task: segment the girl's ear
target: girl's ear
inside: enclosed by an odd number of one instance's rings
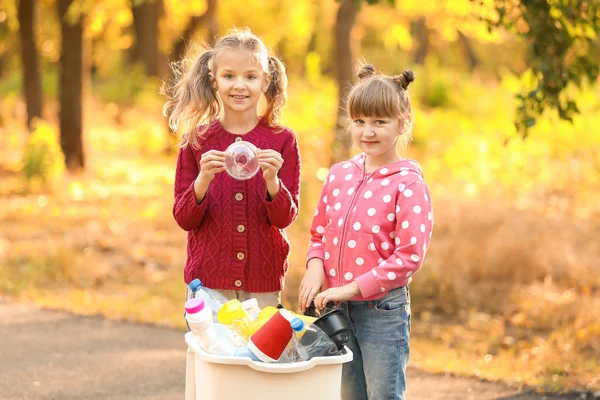
[[[262,89],[263,93],[266,93],[267,89],[268,90],[271,80],[270,81],[270,76],[265,74],[264,80],[263,81],[263,85]]]
[[[410,127],[411,120],[411,116],[410,114],[403,117],[398,117],[399,123],[399,130],[398,134],[401,135],[407,132],[409,125]]]

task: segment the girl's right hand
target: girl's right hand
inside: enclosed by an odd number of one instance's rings
[[[313,258],[309,261],[307,270],[300,284],[298,301],[300,309],[303,312],[310,306],[318,292],[323,288],[325,281],[325,276],[323,268],[323,260],[317,258]]]
[[[200,165],[200,169],[197,180],[198,179],[206,185],[212,181],[217,173],[221,172],[225,170],[225,153],[221,151],[214,150],[210,150],[203,154],[202,154],[199,165]]]
[[[216,174],[225,170],[225,153],[220,151],[210,150],[202,155],[200,161],[200,170],[194,184],[194,190],[197,204],[200,204],[204,199],[210,183],[214,178]]]

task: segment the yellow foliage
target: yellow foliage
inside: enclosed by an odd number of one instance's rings
[[[395,24],[388,28],[384,35],[384,39],[385,47],[389,49],[394,50],[398,46],[404,50],[411,50],[414,45],[412,37],[405,24]]]
[[[23,153],[23,172],[27,180],[30,182],[35,179],[40,179],[43,184],[51,184],[60,177],[64,169],[64,157],[60,148],[57,135],[53,128],[49,124],[42,120],[38,120],[34,122],[35,128],[30,134]]]

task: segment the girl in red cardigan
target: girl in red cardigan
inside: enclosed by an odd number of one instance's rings
[[[248,30],[235,30],[218,40],[214,48],[203,49],[199,56],[189,62],[185,60],[175,66],[176,78],[174,85],[165,89],[169,97],[163,109],[172,130],[184,132],[177,161],[173,215],[178,224],[188,232],[187,245],[187,260],[184,273],[185,283],[198,277],[206,287],[217,289],[230,299],[258,298],[260,308],[278,304],[288,265],[290,246],[284,231],[297,217],[300,179],[300,160],[297,142],[293,132],[281,125],[280,120],[286,100],[287,80],[284,64],[277,58],[270,55],[263,42]],[[224,151],[230,144],[244,140],[258,147],[258,158],[261,171],[249,180],[237,180],[225,173]],[[263,114],[258,117],[258,103],[262,95],[267,102]]]

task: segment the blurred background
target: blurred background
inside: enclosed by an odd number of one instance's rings
[[[599,1],[534,0],[521,3],[516,0],[321,0],[205,0],[186,2],[171,0],[0,0],[0,296],[72,312],[183,327],[185,234],[172,219],[173,186],[178,137],[170,132],[161,113],[160,83],[171,78],[168,62],[180,60],[190,44],[206,42],[234,27],[249,27],[282,57],[288,69],[290,83],[284,121],[297,134],[302,157],[301,213],[287,233],[293,245],[283,304],[295,309],[298,284],[303,272],[310,221],[330,164],[356,153],[345,132],[340,102],[355,75],[354,64],[361,57],[390,75],[412,68],[417,78],[410,88],[415,113],[414,142],[405,155],[421,162],[434,202],[436,220],[430,252],[411,285],[413,315],[411,364],[419,368],[540,387],[549,390],[600,390],[600,169],[600,89],[598,77],[600,14]]]

